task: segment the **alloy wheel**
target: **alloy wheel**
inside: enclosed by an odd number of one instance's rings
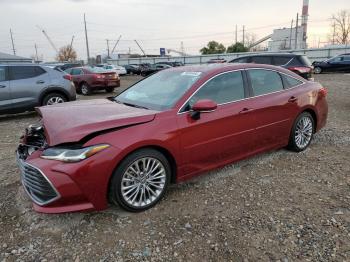
[[[304,117],[300,118],[296,125],[294,138],[295,140],[295,144],[301,149],[303,149],[308,146],[309,143],[312,137],[313,129],[313,123],[309,116],[302,116]]]
[[[64,101],[62,97],[58,97],[59,96],[55,97],[51,97],[47,102],[46,105],[52,105],[60,103],[64,103]]]
[[[81,92],[83,95],[87,95],[89,92],[88,86],[85,84],[83,84],[81,88]]]
[[[320,74],[322,70],[320,67],[315,67],[314,70],[315,75],[316,74]]]
[[[166,170],[161,161],[153,157],[144,157],[134,161],[131,165],[127,168],[122,177],[121,186],[121,190],[122,196],[125,202],[134,207],[144,207],[156,202],[161,195],[165,188],[166,184]]]

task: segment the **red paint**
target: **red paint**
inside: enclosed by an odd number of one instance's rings
[[[187,99],[205,82],[211,77],[226,71],[250,68],[266,68],[276,70],[304,81],[305,80],[285,69],[266,65],[238,64],[229,64],[211,67],[188,67],[188,70],[203,71],[202,76],[176,104],[172,109],[162,112],[134,108],[101,99],[68,103],[38,109],[42,116],[48,142],[50,146],[71,142],[84,141],[83,138],[95,132],[109,130],[86,140],[84,146],[109,143],[110,147],[83,161],[76,163],[65,163],[40,158],[41,151],[37,151],[28,157],[27,162],[41,170],[48,178],[60,193],[61,198],[50,204],[42,207],[35,205],[35,209],[40,212],[55,213],[88,210],[101,210],[107,208],[108,183],[117,165],[125,156],[142,147],[155,147],[167,152],[175,161],[175,180],[179,182],[207,171],[267,150],[280,148],[287,145],[291,128],[296,117],[305,110],[312,111],[316,116],[316,132],[326,124],[328,109],[322,85],[310,81],[300,86],[275,93],[256,97],[251,97],[235,102],[218,105],[209,100],[200,101],[197,109],[211,108],[212,112],[202,112],[198,120],[193,119],[188,112],[179,114],[177,113]],[[169,70],[184,70],[179,67]]]

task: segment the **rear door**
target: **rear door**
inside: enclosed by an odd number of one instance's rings
[[[293,96],[293,91],[285,90],[281,75],[276,71],[265,69],[249,69],[247,71],[253,97],[250,99],[254,108],[255,117],[257,126],[256,131],[256,136],[257,142],[254,148],[258,151],[274,147],[277,145],[285,144],[288,140],[292,123],[298,111],[298,97]]]
[[[11,108],[12,102],[11,103],[10,87],[8,75],[8,67],[6,66],[0,66],[0,113],[2,113]]]
[[[72,77],[72,79],[76,87],[78,87],[80,84],[82,80],[83,74],[84,74],[82,69],[80,68],[73,68],[70,70],[70,74]]]
[[[201,170],[217,166],[219,164],[224,164],[243,157],[251,152],[254,139],[255,120],[252,113],[250,112],[249,101],[245,99],[248,95],[245,88],[242,71],[235,71],[233,72],[227,72],[216,76],[204,84],[189,100],[182,111],[178,115],[178,123],[181,134],[181,146],[184,165],[182,170],[188,174],[195,173]],[[216,102],[218,105],[217,109],[212,112],[206,113],[201,113],[200,119],[194,120],[191,116],[189,111],[192,105],[200,99],[210,99]]]
[[[26,65],[22,66],[9,66],[10,83],[11,95],[13,106],[18,107],[30,107],[35,106],[39,104],[39,98],[42,90],[50,85],[50,78],[48,73],[42,68],[38,66]]]

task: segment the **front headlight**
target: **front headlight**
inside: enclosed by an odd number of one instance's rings
[[[83,160],[109,147],[109,145],[105,144],[101,144],[103,145],[99,145],[91,146],[83,148],[75,149],[71,149],[55,147],[49,148],[43,151],[41,158],[52,160],[56,160],[64,162],[78,162]]]

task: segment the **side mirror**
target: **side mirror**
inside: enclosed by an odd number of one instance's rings
[[[191,116],[193,119],[198,120],[200,117],[200,113],[208,113],[213,111],[217,108],[217,104],[213,101],[209,99],[200,99],[202,100],[198,100],[192,107],[190,113],[191,111]]]

